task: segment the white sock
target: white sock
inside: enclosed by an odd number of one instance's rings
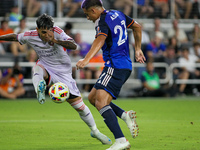
[[[75,102],[71,103],[71,105],[79,114],[81,118],[88,126],[93,132],[94,133],[98,133],[99,131],[96,126],[93,116],[89,109],[84,103],[82,99],[79,100]]]
[[[36,94],[37,92],[37,88],[40,80],[45,79],[43,78],[44,74],[44,70],[41,66],[37,65],[34,67],[32,80],[35,90]]]
[[[121,116],[121,119],[125,121],[126,119],[126,112],[123,112]]]
[[[115,142],[121,143],[125,143],[126,142],[126,138],[125,137],[121,137],[121,138],[114,139],[117,141]]]

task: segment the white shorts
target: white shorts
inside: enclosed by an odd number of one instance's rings
[[[65,84],[69,87],[70,93],[74,95],[82,97],[81,96],[80,92],[76,84],[76,81],[72,78],[72,74],[71,72],[67,72],[68,69],[65,68],[61,66],[59,68],[60,69],[63,71],[59,71],[58,72],[58,67],[49,67],[44,64],[40,61],[36,64],[42,67],[43,66],[45,70],[49,73],[50,77],[49,75],[49,83],[48,81],[47,85],[50,86],[55,83],[60,82],[64,83]],[[65,70],[67,71],[64,71]]]

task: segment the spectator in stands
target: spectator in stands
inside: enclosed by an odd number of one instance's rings
[[[6,92],[0,87],[0,98],[3,97],[11,99],[15,99],[15,96]],[[0,83],[2,78],[2,72],[0,68]]]
[[[174,36],[175,36],[179,43],[180,44],[187,43],[188,41],[187,35],[186,35],[185,31],[178,26],[179,24],[178,20],[176,19],[174,19],[173,22],[173,28],[171,28],[169,29],[167,35],[168,33],[168,38],[170,38]]]
[[[192,41],[195,42],[200,42],[200,30],[199,23],[195,23],[194,26],[193,30],[192,31]]]
[[[22,96],[25,94],[25,90],[23,86],[23,76],[21,72],[19,65],[18,67],[18,63],[16,60],[15,63],[13,67],[14,68],[9,68],[4,71],[3,74],[2,78],[0,82],[0,92],[1,96],[5,97],[6,98],[16,99],[17,97]],[[3,93],[5,94],[2,94]]]
[[[186,72],[187,72],[188,76],[187,74],[188,78],[186,79],[193,79],[200,78],[200,71],[197,69],[195,64],[198,63],[200,63],[200,59],[195,55],[193,55],[189,54],[189,52],[188,48],[184,47],[182,50],[182,57],[179,58],[178,61],[180,64],[182,70]],[[198,90],[197,89],[195,84],[193,84],[191,88],[194,95],[195,94],[196,96],[200,96],[200,94]],[[185,89],[186,85],[185,86],[183,89],[180,89],[180,92],[183,93]]]
[[[131,12],[133,8],[133,5],[136,9],[137,7],[137,5],[132,1],[134,0],[115,0],[114,5],[115,9],[120,10],[125,14],[129,16],[133,16],[131,14]]]
[[[37,53],[35,52],[33,48],[31,48],[28,52],[26,56],[26,61],[32,63],[33,61],[33,63],[37,61],[38,59]]]
[[[164,37],[164,32],[161,28],[161,23],[160,18],[155,18],[154,21],[154,29],[150,31],[150,39],[153,39],[155,37],[155,33],[160,32],[160,34],[163,34],[160,36]]]
[[[91,47],[91,44],[88,43],[83,41],[82,38],[81,34],[80,33],[76,33],[74,38],[75,42],[79,45],[80,48],[79,49],[81,50],[77,51],[78,52],[74,51],[73,50],[73,54],[75,52],[76,53],[79,52],[78,54],[79,54],[77,58],[78,59],[73,59],[72,57],[72,61],[73,60],[76,62],[80,59],[84,57],[85,57],[86,53],[87,54]],[[81,71],[81,78],[88,79],[92,79],[93,73],[91,68],[89,67],[84,68],[83,70],[79,70]],[[83,87],[83,92],[84,96],[88,96],[85,94],[89,94],[88,92],[90,91],[92,87],[91,86],[93,85],[89,84],[84,84]],[[75,68],[74,68],[75,70],[77,69]]]
[[[200,57],[200,43],[198,42],[193,43],[193,45],[190,49],[189,47],[189,53],[192,55],[196,55],[199,59]]]
[[[54,17],[55,15],[55,5],[54,0],[39,0],[40,4],[41,4],[40,11],[40,15],[41,15],[45,13],[49,15]]]
[[[175,0],[175,1],[174,5],[172,5],[174,10],[176,19],[189,19],[189,18],[191,14],[192,7],[192,3],[191,0]]]
[[[143,96],[148,97],[156,97],[167,96],[167,90],[162,88],[160,84],[160,79],[158,75],[154,70],[154,68],[153,63],[148,61],[146,64],[146,71],[143,71],[141,76],[142,88],[143,92]]]
[[[73,27],[72,23],[68,22],[67,21],[64,27],[64,32],[68,35],[74,39],[74,34],[72,32]]]
[[[14,21],[18,22],[24,17],[20,14],[19,13],[19,9],[18,5],[14,5],[11,9],[11,11],[9,17],[9,21],[13,21],[16,22]]]
[[[154,9],[150,3],[150,0],[137,0],[137,4],[138,14],[138,18],[148,18],[152,17],[153,12],[154,14]]]
[[[35,52],[33,48],[30,48],[32,49],[28,49],[30,50],[28,51],[26,56],[24,62],[28,62],[34,64],[35,64],[38,59],[37,53]],[[23,67],[23,71],[22,69],[24,77],[25,78],[32,78],[32,67]]]
[[[10,34],[13,33],[13,29],[9,27],[8,22],[7,20],[3,19],[1,22],[0,35]]]
[[[155,14],[153,15],[156,17],[167,18],[169,11],[169,1],[167,0],[153,0],[153,2],[154,10],[156,10],[157,8],[158,12],[156,13],[156,11],[153,11],[157,14]]]
[[[180,52],[181,46],[180,42],[179,44],[177,38],[174,36],[168,39],[168,45],[172,47],[174,47],[172,48],[176,51],[175,52],[176,57],[179,57],[181,54],[181,50]]]
[[[147,44],[146,48],[145,49],[145,56],[148,61],[160,61],[159,59],[163,56],[165,56],[166,45],[162,42],[163,37],[161,33],[160,32],[156,32],[155,35],[155,36],[152,41],[151,43]]]
[[[26,55],[26,54],[28,50],[28,46],[26,44],[22,45],[20,43],[16,42],[12,42],[10,48],[11,51],[14,56],[19,56],[17,55],[22,54]],[[20,21],[19,26],[14,29],[14,33],[18,34],[21,33],[25,32],[29,30],[29,28],[27,28],[26,23],[26,19],[24,18],[23,17]]]
[[[19,22],[19,26],[18,26],[14,29],[14,33],[18,33],[17,34],[25,32],[29,30],[29,29],[26,24],[26,18],[22,18],[22,20],[21,18]]]
[[[66,8],[69,9],[69,10],[65,16],[66,17],[73,17],[77,11],[77,10],[81,8],[81,6],[82,0],[70,0],[64,1],[62,0],[61,3],[62,10]]]
[[[68,55],[70,56],[71,60],[71,61],[75,63],[76,62],[80,59],[82,58],[80,54],[82,49],[84,50],[85,47],[80,46],[83,44],[82,42],[80,33],[77,33],[73,36],[76,43],[77,43],[78,47],[76,51],[72,50],[68,50]],[[72,75],[75,80],[76,78],[76,69],[77,71],[76,67],[72,67]],[[82,72],[81,70],[81,74],[83,74]],[[67,34],[71,32],[69,32],[67,33],[66,31]]]
[[[174,47],[172,45],[168,45],[166,49],[166,53],[165,57],[162,58],[164,58],[164,62],[168,64],[169,65],[171,65],[173,63],[177,63],[177,59],[178,59],[176,55]]]
[[[191,14],[191,18],[198,19],[200,19],[200,1],[198,0],[191,0],[193,1]]]
[[[8,21],[4,19],[1,21],[0,36],[3,35],[9,34],[13,33],[13,29],[9,27],[8,22]],[[1,43],[3,47],[6,52],[9,51],[10,47],[10,46],[12,42],[0,41],[0,43]]]
[[[39,1],[35,0],[23,0],[23,5],[25,6],[26,10],[26,17],[35,17],[37,13],[38,15],[39,12],[41,7],[41,3]]]
[[[88,67],[84,69],[85,80],[86,79],[98,79],[103,69],[103,67],[99,66],[95,66],[95,65],[92,67]],[[105,63],[103,59],[103,57],[101,53],[102,52],[98,52],[90,61],[90,63]],[[83,89],[84,93],[83,93],[86,98],[94,85],[92,84],[85,84]]]
[[[171,87],[171,95],[176,95],[179,91],[183,91],[185,88],[186,84],[179,84],[179,88],[177,84],[176,86],[175,80],[178,79],[188,79],[188,72],[184,71],[180,71],[182,70],[179,68],[174,68],[172,71],[173,75],[172,77],[174,81],[172,86]],[[176,54],[176,50],[175,50],[174,46],[170,45],[168,45],[166,51],[166,55],[163,60],[163,62],[168,64],[169,66],[174,63],[178,63],[178,58]],[[167,72],[164,72],[166,73],[161,75],[166,78],[166,74]],[[183,93],[181,92],[180,92],[181,94]],[[168,86],[170,86],[169,84]]]

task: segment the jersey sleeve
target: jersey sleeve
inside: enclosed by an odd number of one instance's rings
[[[96,29],[96,37],[100,36],[98,35],[103,35],[107,37],[108,36],[109,28],[105,20],[105,15],[103,15],[100,19],[98,25],[95,29]]]
[[[17,35],[17,39],[20,44],[22,45],[27,43],[28,38],[29,37],[25,35],[30,34],[30,33],[28,30],[27,32],[21,33]]]
[[[133,25],[131,24],[134,24],[135,21],[133,21],[135,20],[130,17],[126,15],[125,14],[127,28],[129,28]]]
[[[54,34],[57,40],[65,41],[72,40],[72,38],[65,33],[62,29],[57,26],[55,26],[54,29]]]

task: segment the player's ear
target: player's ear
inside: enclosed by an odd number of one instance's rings
[[[96,12],[95,8],[91,8],[92,13],[95,14]]]

